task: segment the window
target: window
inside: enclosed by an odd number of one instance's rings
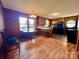
[[[77,26],[78,31],[79,29],[79,21],[78,19]]]
[[[33,19],[29,19],[29,32],[34,32],[35,30],[35,20]]]
[[[48,27],[50,23],[49,20],[46,20],[46,24]]]
[[[27,32],[28,32],[27,20],[27,18],[21,17],[19,17],[20,29],[20,31]]]
[[[25,32],[34,32],[35,30],[35,19],[28,19],[23,17],[19,17],[20,30],[20,31]]]

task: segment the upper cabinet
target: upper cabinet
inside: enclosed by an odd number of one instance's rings
[[[37,18],[37,22],[38,26],[41,26],[46,24],[46,19],[42,17],[38,16]]]
[[[63,22],[64,24],[64,18],[59,18],[57,19],[52,19],[51,21],[51,25],[55,25],[54,24]]]

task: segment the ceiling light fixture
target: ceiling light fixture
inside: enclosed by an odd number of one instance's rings
[[[54,13],[50,14],[50,16],[58,16],[60,14],[58,13]]]
[[[28,16],[31,18],[36,18],[36,16],[31,14]]]
[[[52,13],[52,15],[57,16],[60,14],[58,13]]]

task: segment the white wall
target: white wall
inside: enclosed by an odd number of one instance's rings
[[[0,7],[0,30],[1,32],[4,28],[3,16],[1,4]]]

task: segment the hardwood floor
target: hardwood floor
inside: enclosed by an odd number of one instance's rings
[[[19,50],[18,49],[13,51],[9,53],[8,53],[7,57],[8,55],[7,59],[78,59],[78,52],[76,50],[76,46],[73,44],[67,43],[67,42],[63,40],[59,40],[55,38],[40,37],[33,39],[32,41],[30,40],[31,41],[21,42],[20,45],[20,56],[19,54]]]
[[[72,44],[68,43],[67,45],[67,42],[62,41],[51,38],[42,37],[38,37],[40,38],[37,38],[32,41],[24,42],[19,45],[21,45],[20,48],[21,52],[20,53],[20,59],[78,59],[78,55],[76,50],[76,46]]]

